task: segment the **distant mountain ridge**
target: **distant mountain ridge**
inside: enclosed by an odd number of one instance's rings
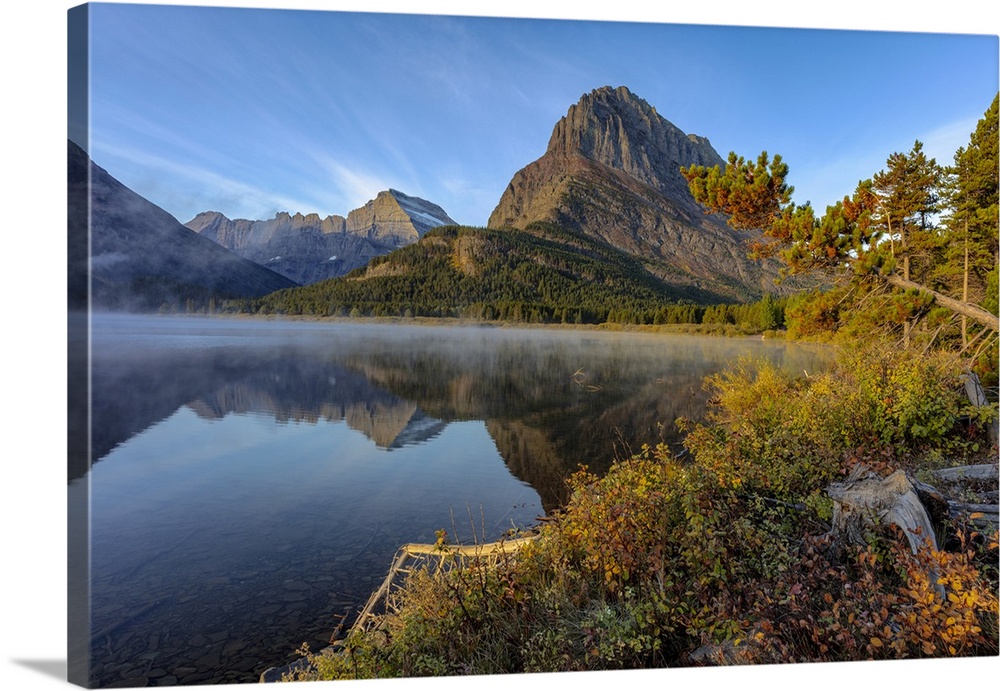
[[[686,134],[657,113],[656,109],[623,86],[615,88],[605,86],[582,96],[555,125],[545,154],[515,173],[488,221],[489,228],[525,228],[537,221],[549,222],[599,240],[643,260],[648,271],[675,287],[692,286],[737,299],[755,298],[765,291],[774,291],[773,280],[777,275],[777,263],[758,263],[747,258],[746,242],[757,234],[732,230],[722,217],[706,215],[692,197],[679,168],[691,165],[726,165],[707,138]]]
[[[212,300],[257,297],[298,284],[291,280],[229,251],[208,239],[193,233],[167,212],[134,192],[91,161],[89,155],[74,142],[68,139],[69,304],[72,309],[88,308],[88,271],[90,282],[90,307],[152,312],[164,306],[183,310],[188,300],[203,306]]]
[[[271,220],[230,219],[221,213],[213,211],[202,212],[184,225],[191,230],[250,260],[267,267],[302,285],[306,285],[345,274],[354,269],[366,265],[371,259],[416,242],[434,227],[456,224],[441,207],[426,200],[391,189],[382,192],[363,206],[350,212],[347,217],[332,215],[322,218],[317,214],[308,214],[280,212]]]
[[[775,291],[778,262],[758,263],[748,258],[747,242],[759,234],[732,230],[721,215],[706,215],[692,197],[680,170],[681,166],[726,164],[706,138],[683,133],[625,87],[603,87],[583,96],[554,127],[545,155],[516,173],[484,228],[437,228],[413,244],[372,260],[367,266],[340,277],[243,303],[237,308],[261,313],[376,316],[458,316],[484,320],[655,323],[670,319],[670,306],[750,301]]]
[[[250,267],[273,269],[255,277],[281,275],[285,283],[240,287],[211,268],[216,254],[196,252],[164,271],[149,264],[125,277],[132,289],[142,283],[155,296],[196,286],[206,294],[219,294],[223,282],[234,299],[225,309],[285,314],[457,316],[520,321],[628,321],[666,318],[669,305],[754,300],[766,292],[791,292],[787,283],[776,289],[777,262],[754,262],[747,257],[747,243],[760,234],[732,230],[721,215],[709,215],[694,201],[680,172],[681,166],[726,164],[706,138],[684,133],[625,87],[602,87],[582,96],[553,127],[546,153],[514,174],[484,229],[460,228],[437,204],[390,189],[345,216],[280,212],[271,220],[230,219],[216,211],[203,212],[183,226],[189,237],[230,252],[217,260],[226,267],[237,254]],[[126,254],[120,245],[95,247],[93,278],[98,286]],[[120,235],[130,225],[125,212],[131,208],[143,219],[154,215],[145,207],[118,203],[113,223],[104,224]],[[157,208],[159,223],[176,220]],[[157,297],[145,300],[145,309],[155,308]]]

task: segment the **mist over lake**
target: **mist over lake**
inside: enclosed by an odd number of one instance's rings
[[[340,615],[354,615],[383,577],[398,546],[408,542],[433,542],[438,529],[460,542],[497,540],[509,530],[529,527],[565,500],[564,478],[583,464],[600,474],[616,459],[661,441],[682,451],[674,420],[701,418],[705,409],[704,377],[744,354],[765,358],[794,373],[821,371],[832,357],[828,349],[761,340],[563,330],[425,326],[352,322],[293,322],[94,314],[92,322],[92,468],[71,468],[70,494],[90,491],[93,683],[100,685],[123,678],[176,679],[175,683],[254,682],[264,669],[290,661],[303,641],[315,650],[326,645]]]

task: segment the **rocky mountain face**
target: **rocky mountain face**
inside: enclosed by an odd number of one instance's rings
[[[693,164],[713,166],[726,164],[706,138],[686,134],[657,113],[656,109],[624,87],[603,87],[583,96],[555,126],[544,155],[515,174],[489,219],[489,227],[523,228],[534,221],[548,221],[603,242],[644,260],[646,269],[672,286],[694,286],[728,298],[751,298],[773,288],[778,264],[749,261],[746,244],[755,234],[733,231],[719,215],[706,215],[691,196],[679,168]]]
[[[200,213],[185,226],[246,258],[265,266],[303,285],[343,275],[356,268],[367,264],[372,257],[380,256],[417,241],[431,228],[456,224],[442,208],[428,201],[390,189],[382,192],[362,207],[351,211],[346,218],[338,215],[326,216],[279,213],[271,220],[230,219],[218,212],[211,211]]]
[[[89,272],[92,307],[144,311],[155,310],[164,305],[182,309],[186,301],[192,300],[202,306],[212,299],[258,297],[296,284],[291,280],[238,255],[189,230],[167,212],[134,192],[91,161],[87,153],[72,141],[68,141],[69,301],[70,308],[85,308],[87,304],[87,273]]]

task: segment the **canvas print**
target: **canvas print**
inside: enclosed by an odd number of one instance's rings
[[[998,656],[998,36],[90,2],[68,13],[69,681],[90,688],[210,685],[953,658]]]

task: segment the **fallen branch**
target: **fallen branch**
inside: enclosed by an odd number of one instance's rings
[[[967,503],[951,501],[949,505],[949,512],[952,518],[963,519],[981,528],[995,528],[1000,526],[1000,506],[995,504]]]
[[[939,479],[949,481],[972,480],[997,480],[1000,476],[997,464],[977,464],[943,469],[935,471],[932,474]]]
[[[351,628],[351,631],[364,628],[369,619],[373,618],[380,603],[388,599],[394,583],[399,575],[409,573],[408,562],[435,556],[440,558],[438,569],[444,568],[446,561],[453,558],[459,560],[471,558],[493,558],[514,552],[538,538],[536,536],[504,540],[491,543],[462,546],[431,544],[409,543],[400,547],[386,576],[379,588],[374,591]]]
[[[1000,331],[1000,324],[997,316],[978,306],[951,298],[920,284],[905,279],[895,274],[888,274],[885,278],[886,282],[898,288],[916,290],[930,294],[937,304],[986,327],[994,332]]]

